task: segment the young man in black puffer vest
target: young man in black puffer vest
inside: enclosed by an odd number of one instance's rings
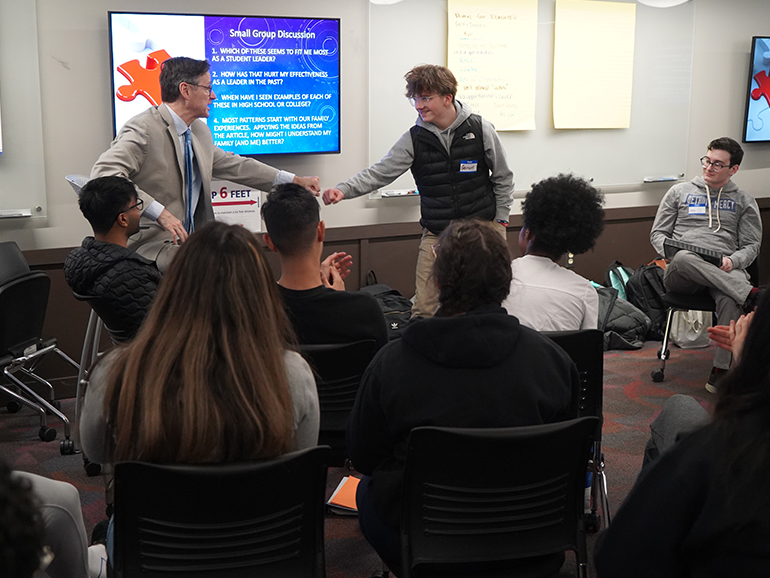
[[[513,174],[508,166],[504,150],[492,124],[471,112],[470,108],[456,99],[457,81],[450,70],[442,66],[420,64],[405,75],[407,96],[418,112],[416,124],[401,137],[382,160],[348,180],[323,192],[323,200],[327,205],[365,194],[389,184],[410,168],[420,194],[423,233],[417,258],[415,299],[412,311],[413,316],[433,316],[438,305],[438,295],[431,272],[437,238],[451,220],[473,217],[497,223],[501,234],[505,236],[512,201]]]

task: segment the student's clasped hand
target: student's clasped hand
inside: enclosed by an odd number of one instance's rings
[[[345,290],[344,279],[349,275],[352,264],[352,256],[348,255],[344,252],[336,252],[331,254],[321,262],[320,273],[323,284],[336,290]]]
[[[742,315],[737,321],[731,321],[729,325],[719,325],[708,328],[709,337],[715,342],[717,346],[732,352],[735,360],[739,360],[745,338],[754,315],[754,311],[746,315]]]

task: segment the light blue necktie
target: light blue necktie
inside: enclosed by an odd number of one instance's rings
[[[193,219],[195,207],[192,206],[193,194],[193,182],[194,178],[193,171],[193,154],[191,142],[191,132],[189,127],[184,134],[185,153],[184,157],[185,165],[185,178],[186,210],[184,226],[188,234],[194,232],[194,223]]]

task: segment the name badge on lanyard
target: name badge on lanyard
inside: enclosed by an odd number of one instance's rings
[[[465,161],[460,161],[460,173],[473,173],[477,172],[478,162],[476,161],[467,160]]]

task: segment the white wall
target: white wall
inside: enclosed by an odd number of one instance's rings
[[[740,141],[745,111],[745,102],[749,70],[751,36],[770,36],[770,4],[765,0],[693,0],[696,6],[692,98],[690,112],[690,126],[688,175],[700,174],[699,158],[705,153],[706,145],[711,139],[721,136],[730,136]],[[770,144],[742,144],[746,154],[740,170],[734,178],[736,183],[756,197],[770,197]]]
[[[342,153],[337,155],[270,157],[270,163],[301,174],[319,174],[325,188],[356,173],[385,152],[370,151],[369,115],[391,115],[391,109],[369,110],[370,91],[388,90],[398,95],[392,106],[403,106],[402,79],[387,82],[378,75],[378,61],[388,54],[369,54],[369,45],[382,45],[383,39],[370,39],[369,17],[382,16],[364,0],[263,0],[258,3],[242,0],[221,0],[215,4],[205,0],[189,0],[184,3],[168,0],[22,0],[36,6],[40,95],[29,94],[29,103],[39,97],[42,120],[42,149],[48,217],[34,220],[0,220],[0,241],[15,239],[24,250],[76,246],[90,229],[77,208],[75,196],[63,177],[70,173],[86,173],[111,140],[111,122],[108,41],[106,11],[119,10],[219,13],[341,17]],[[770,11],[766,0],[695,0],[695,31],[687,174],[688,179],[699,172],[698,160],[710,139],[727,134],[739,139],[743,120],[751,35],[770,35]],[[416,220],[418,213],[417,199],[370,200],[365,197],[324,209],[323,216],[330,227]],[[757,197],[770,197],[770,145],[745,145],[747,155],[735,181]],[[394,22],[391,38],[384,39],[389,51],[412,54],[416,63],[446,58],[446,46],[421,46],[421,37],[405,37]],[[5,150],[13,146],[6,129],[10,117],[30,117],[28,109],[17,109],[6,96],[15,85],[4,70],[0,70],[0,80]],[[651,191],[608,194],[608,207],[655,204],[666,188],[660,187]],[[2,17],[12,0],[3,0],[0,9],[0,35],[17,35],[18,44],[23,44],[24,27],[15,27]],[[422,7],[413,14],[414,19],[426,18],[424,11],[441,12],[443,0],[419,0]],[[397,127],[398,135],[409,126]]]

